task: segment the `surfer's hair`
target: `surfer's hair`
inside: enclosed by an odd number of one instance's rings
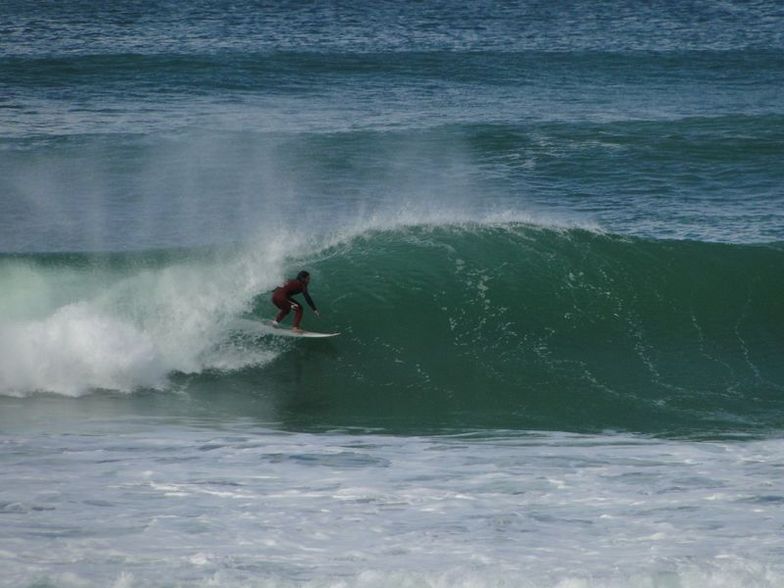
[[[302,280],[309,277],[310,275],[311,274],[307,271],[303,270],[297,274],[297,278],[298,280]]]

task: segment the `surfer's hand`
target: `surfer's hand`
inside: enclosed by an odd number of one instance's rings
[[[315,312],[314,310],[314,314],[318,317],[320,318],[320,313],[317,309]]]

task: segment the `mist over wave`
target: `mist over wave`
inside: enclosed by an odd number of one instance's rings
[[[108,251],[207,246],[254,239],[262,232],[286,230],[295,235],[336,232],[378,216],[382,224],[397,216],[428,217],[440,222],[475,218],[478,222],[497,211],[512,212],[509,220],[589,224],[618,234],[740,243],[782,241],[781,170],[783,117],[768,114],[691,117],[562,121],[462,121],[445,124],[433,114],[424,128],[411,128],[411,121],[375,121],[374,126],[346,126],[342,119],[313,130],[276,124],[278,117],[264,110],[263,124],[227,113],[223,126],[241,126],[231,131],[190,128],[152,134],[119,132],[58,134],[51,137],[0,138],[0,192],[0,216],[11,220],[0,234],[0,252]],[[316,109],[305,114],[320,119],[328,115]]]

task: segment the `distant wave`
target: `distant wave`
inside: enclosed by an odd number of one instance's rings
[[[0,75],[21,87],[45,87],[55,81],[108,92],[132,75],[140,82],[137,93],[165,87],[170,90],[193,89],[294,92],[306,91],[315,84],[343,83],[346,76],[382,76],[396,79],[402,86],[425,78],[439,84],[475,83],[493,85],[527,85],[532,76],[561,86],[568,85],[572,76],[587,69],[591,71],[591,79],[580,78],[580,82],[650,83],[652,76],[671,76],[676,81],[684,81],[689,75],[705,77],[708,82],[727,79],[729,71],[739,70],[766,83],[780,69],[780,50],[739,48],[724,50],[684,49],[631,51],[623,48],[562,51],[544,49],[449,50],[425,48],[421,50],[398,49],[356,51],[356,47],[324,50],[233,49],[181,52],[181,46],[171,46],[169,51],[151,53],[141,48],[124,52],[108,50],[100,53],[72,51],[54,56],[46,54],[8,55],[0,65]]]

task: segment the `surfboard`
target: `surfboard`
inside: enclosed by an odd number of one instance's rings
[[[260,320],[241,319],[242,326],[258,331],[264,334],[287,337],[306,338],[327,338],[334,337],[341,334],[337,332],[331,333],[325,333],[310,331],[304,331],[300,333],[295,332],[287,327],[273,327],[270,320]]]

